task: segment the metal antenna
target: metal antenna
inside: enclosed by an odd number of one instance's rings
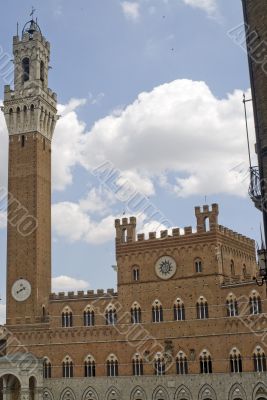
[[[35,10],[33,6],[32,5],[32,10],[30,14],[30,15],[32,18],[33,20],[33,16],[36,10],[36,8]]]
[[[17,21],[17,36],[19,36],[19,23]]]
[[[249,161],[250,171],[252,167],[251,160],[251,153],[250,149],[249,132],[248,127],[247,112],[246,103],[252,101],[252,99],[248,100],[247,101],[246,96],[244,92],[243,97],[244,110],[245,116],[246,129],[247,141],[248,151]]]

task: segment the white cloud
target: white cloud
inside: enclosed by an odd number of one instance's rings
[[[98,214],[102,215],[108,212],[110,212],[111,208],[111,206],[115,203],[115,199],[114,195],[110,192],[100,187],[101,188],[95,188],[91,189],[85,198],[81,199],[79,203],[81,210],[88,212],[93,212],[94,214]]]
[[[203,10],[209,14],[213,14],[216,11],[217,7],[217,0],[183,0],[183,2],[187,5],[191,6],[195,8],[198,8]]]
[[[2,325],[6,323],[6,305],[0,304],[0,325]]]
[[[136,188],[136,190],[140,191],[143,195],[148,196],[154,195],[155,191],[154,186],[151,180],[147,177],[143,176],[141,177],[136,171],[132,170],[128,170],[126,171],[121,171],[120,175],[117,180],[117,185],[123,188],[125,184],[127,186],[129,183],[133,189]]]
[[[83,165],[90,170],[108,160],[122,171],[122,176],[134,177],[134,183],[147,194],[154,194],[154,184],[158,179],[161,183],[165,174],[166,186],[175,193],[182,197],[199,194],[204,195],[224,193],[238,195],[244,195],[247,191],[247,184],[243,168],[242,172],[236,167],[241,164],[247,165],[247,158],[246,141],[242,103],[242,92],[237,90],[222,99],[216,98],[205,83],[187,80],[177,80],[158,86],[150,92],[141,93],[136,101],[117,114],[112,114],[96,122],[90,133],[84,136],[84,144],[82,149]],[[248,120],[251,134],[253,134],[253,121],[252,110],[248,109]],[[167,178],[170,171],[176,177],[171,183]]]
[[[109,215],[98,221],[93,221],[89,213],[84,211],[79,203],[64,202],[53,205],[52,211],[53,227],[55,235],[62,238],[71,243],[78,241],[83,241],[92,244],[101,244],[115,239],[115,230],[114,223],[115,219],[124,217],[129,218],[129,214],[121,215]],[[140,212],[137,219],[137,232],[148,234],[150,232],[157,232],[158,235],[161,230],[170,229],[170,222],[167,226],[159,221],[155,220],[150,220],[148,215]],[[163,222],[169,222],[163,215],[162,217]]]
[[[83,136],[85,128],[85,123],[79,121],[76,111],[76,109],[86,103],[86,99],[71,99],[69,103],[65,106],[61,105],[58,106],[58,112],[62,116],[57,123],[54,135],[53,141],[52,164],[53,167],[52,174],[53,189],[59,190],[63,190],[72,183],[72,179],[73,167],[78,163],[80,155]]]
[[[137,21],[139,19],[140,15],[140,6],[138,2],[124,1],[121,4],[122,10],[126,18],[127,18],[133,21]]]
[[[7,222],[6,217],[7,219],[7,214],[5,212],[1,212],[0,210],[0,229],[5,228],[7,226]]]
[[[93,244],[101,244],[114,238],[114,219],[117,217],[110,215],[97,222],[92,220],[89,214],[83,210],[80,204],[69,202],[63,202],[52,205],[52,219],[54,231],[57,236],[64,237],[68,242],[73,242],[81,240]]]
[[[52,278],[52,288],[53,292],[67,291],[71,291],[84,290],[88,289],[90,285],[89,283],[83,280],[76,279],[68,276],[62,276],[64,275]]]
[[[72,183],[73,168],[79,161],[83,136],[85,129],[85,123],[79,121],[76,110],[87,102],[85,99],[71,99],[67,105],[58,105],[58,113],[62,116],[57,123],[53,140],[52,165],[52,177],[53,189],[58,190],[63,190]],[[0,186],[7,186],[7,169],[8,147],[8,135],[5,121],[3,113],[0,111],[0,139],[1,143],[0,150]],[[0,100],[0,106],[3,104]]]

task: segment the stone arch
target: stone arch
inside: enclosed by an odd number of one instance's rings
[[[182,385],[177,389],[174,399],[177,400],[192,400],[192,395],[190,391],[186,386]]]
[[[169,400],[169,396],[166,389],[162,386],[158,386],[154,391],[152,396],[152,400]]]
[[[45,388],[44,387],[43,394],[43,399],[46,400],[54,400],[54,397],[52,393],[49,389]]]
[[[110,387],[106,394],[105,398],[107,399],[105,400],[119,400],[120,398],[120,393],[118,389],[113,386],[111,387]]]
[[[76,398],[74,393],[71,388],[67,387],[68,388],[65,388],[61,394],[60,399],[61,400],[76,400]]]
[[[131,393],[130,398],[132,400],[146,400],[147,398],[146,394],[143,388],[139,386],[138,386],[134,388]]]
[[[1,385],[6,391],[9,400],[16,400],[20,398],[22,384],[21,380],[16,374],[10,373],[6,373],[1,376]]]
[[[259,382],[255,387],[253,391],[253,394],[252,399],[255,400],[267,400],[267,387],[263,382]]]
[[[236,383],[231,388],[229,392],[229,400],[245,400],[247,399],[246,394],[243,388],[240,384]]]
[[[82,397],[82,400],[98,400],[99,398],[98,394],[97,393],[94,388],[90,387],[88,387],[85,391]]]
[[[217,398],[216,394],[214,390],[210,385],[206,384],[201,388],[201,389],[199,393],[198,400],[217,400]]]

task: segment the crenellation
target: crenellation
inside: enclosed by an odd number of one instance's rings
[[[160,238],[164,238],[168,237],[168,230],[162,230],[160,233]]]
[[[212,206],[195,207],[195,212],[198,222],[209,213],[211,221],[210,231],[198,225],[196,231],[192,226],[183,228],[173,228],[170,235],[168,230],[161,231],[159,237],[157,236],[157,232],[149,232],[148,239],[144,233],[137,234],[137,239],[136,244],[138,245],[145,241],[147,242],[155,240],[168,239],[179,239],[184,240],[185,237],[189,236],[198,238],[211,232],[215,233],[217,232],[225,236],[233,239],[241,243],[247,244],[254,247],[254,240],[246,237],[230,229],[218,224],[217,216],[218,218],[219,209],[217,204],[213,204]],[[116,237],[116,241],[117,245],[121,244],[126,245],[135,242],[135,236],[136,218],[131,216],[131,218],[115,219],[115,226],[117,234]],[[122,240],[124,228],[128,233],[129,226],[132,230],[125,240]]]
[[[175,237],[179,237],[181,233],[179,228],[173,228],[172,231],[172,236]]]
[[[101,298],[106,298],[104,297],[110,298],[111,294],[113,296],[117,296],[117,294],[114,289],[115,288],[110,288],[105,291],[104,289],[97,289],[96,291],[92,290],[88,290],[87,292],[82,291],[72,292],[74,291],[67,292],[51,293],[49,299],[52,301],[65,300],[63,301],[74,300],[86,300],[84,299],[92,300],[100,297]]]
[[[156,232],[149,232],[149,240],[153,240],[156,239]]]
[[[140,241],[146,240],[145,239],[145,234],[138,234],[137,236],[137,240]]]
[[[188,227],[184,227],[184,235],[192,235],[193,233],[192,227],[190,226]]]

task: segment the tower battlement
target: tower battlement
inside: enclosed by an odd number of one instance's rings
[[[79,300],[86,299],[107,298],[112,298],[117,296],[117,294],[113,288],[111,289],[107,289],[106,291],[103,289],[91,290],[85,291],[76,291],[78,292],[71,291],[67,292],[51,293],[50,295],[50,299],[51,301],[58,300],[64,300],[62,301],[70,300],[74,300],[78,299]]]
[[[134,217],[118,219],[115,220],[116,236],[116,244],[125,246],[130,243],[149,241],[159,241],[164,239],[179,238],[183,241],[185,237],[193,238],[203,234],[204,235],[214,233],[219,233],[226,237],[233,239],[243,244],[246,244],[255,248],[255,242],[251,239],[219,224],[218,222],[219,208],[218,204],[212,204],[211,207],[208,205],[199,206],[195,207],[195,213],[197,225],[196,228],[189,226],[182,228],[173,228],[169,230],[162,230],[159,232],[149,232],[147,235],[144,233],[135,234],[136,226],[136,218]]]

